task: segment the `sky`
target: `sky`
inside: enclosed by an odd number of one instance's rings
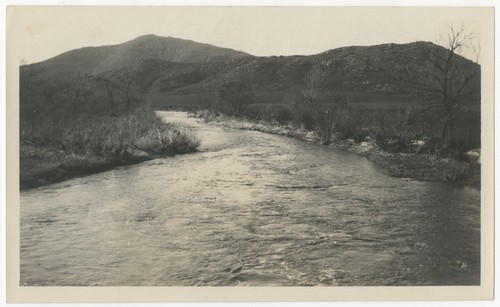
[[[47,59],[69,50],[89,46],[109,45],[123,43],[141,35],[150,34],[187,39],[242,51],[258,56],[283,55],[309,55],[340,47],[354,45],[372,45],[384,43],[404,43],[418,41],[439,42],[440,36],[446,33],[448,24],[465,24],[468,29],[474,30],[478,39],[493,26],[484,22],[492,15],[492,10],[487,8],[427,7],[175,7],[86,7],[50,6],[48,7],[10,7],[7,13],[7,32],[8,38],[7,49],[11,45],[20,64],[29,64]]]

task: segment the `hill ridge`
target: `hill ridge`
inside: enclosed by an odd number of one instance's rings
[[[92,73],[97,74],[127,66],[131,66],[136,62],[143,59],[157,59],[175,62],[190,62],[194,63],[216,61],[226,61],[242,57],[254,57],[247,53],[228,48],[224,48],[204,43],[200,43],[190,40],[172,37],[165,37],[152,34],[146,34],[122,43],[110,45],[96,46],[88,46],[70,50],[40,62],[25,65],[21,65],[21,69],[28,67],[37,67],[47,70],[53,70],[57,73],[64,73],[70,71],[79,71],[83,73]]]
[[[243,52],[184,39],[147,34],[120,44],[97,47],[85,47],[68,51],[48,60],[34,64],[21,66],[23,80],[35,80],[39,83],[70,82],[74,75],[88,73],[108,78],[119,83],[118,76],[131,66],[135,69],[136,85],[141,95],[153,94],[161,98],[172,94],[204,96],[209,91],[216,91],[225,83],[235,81],[247,82],[256,92],[268,91],[280,91],[285,94],[266,99],[284,101],[287,92],[293,91],[303,85],[309,71],[315,66],[319,66],[326,71],[326,76],[320,87],[331,92],[351,92],[390,95],[405,95],[409,94],[403,85],[396,83],[397,75],[405,65],[409,65],[405,71],[411,71],[412,77],[419,78],[428,78],[426,65],[420,56],[423,51],[446,52],[444,47],[428,42],[420,41],[408,43],[387,43],[368,46],[348,46],[331,49],[313,55],[277,56],[254,56]],[[459,56],[461,65],[472,67],[478,64]]]

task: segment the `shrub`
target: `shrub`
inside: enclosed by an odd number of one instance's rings
[[[221,100],[231,111],[231,115],[242,116],[247,109],[248,104],[250,104],[254,99],[254,94],[251,88],[247,83],[239,81],[232,81],[224,84],[221,88],[219,92],[219,96]]]

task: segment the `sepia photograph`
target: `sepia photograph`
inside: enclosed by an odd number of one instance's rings
[[[7,19],[7,283],[10,302],[74,302],[71,291],[85,295],[79,301],[112,301],[111,293],[126,293],[115,301],[191,301],[195,292],[203,301],[268,299],[297,300],[297,288],[312,299],[371,299],[412,292],[412,299],[493,299],[493,83],[494,7],[289,6],[7,6]],[[138,299],[126,298],[139,290]]]

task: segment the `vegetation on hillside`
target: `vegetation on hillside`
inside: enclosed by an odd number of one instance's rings
[[[258,86],[240,81],[227,82],[221,86],[218,93],[206,94],[202,104],[213,112],[284,124],[291,124],[314,132],[321,142],[327,144],[349,139],[360,142],[367,139],[372,140],[382,149],[392,152],[435,154],[444,157],[452,157],[458,159],[465,159],[464,153],[471,149],[480,147],[479,118],[480,84],[479,80],[480,68],[477,64],[466,60],[458,54],[472,42],[472,33],[468,33],[462,28],[450,28],[446,48],[427,43],[409,58],[394,67],[386,69],[384,78],[380,77],[379,82],[391,80],[395,88],[405,88],[408,94],[421,99],[421,104],[408,105],[391,109],[371,109],[355,108],[349,97],[341,95],[329,95],[328,86],[332,84],[332,75],[336,75],[339,71],[357,64],[339,67],[333,62],[324,63],[325,57],[332,52],[315,56],[317,61],[308,63],[308,71],[296,86],[289,91],[282,104],[252,106],[253,100],[248,98],[257,96],[252,91]],[[384,73],[378,64],[365,65],[368,74],[380,75]],[[366,50],[351,47],[338,49],[340,54],[358,52]],[[228,98],[228,87],[231,93]]]
[[[212,102],[203,104],[209,112],[202,115],[210,120],[216,119],[219,114],[230,115],[252,121],[269,123],[273,125],[312,132],[319,142],[327,145],[349,140],[359,143],[365,141],[373,142],[380,148],[388,152],[401,153],[431,154],[461,160],[467,160],[465,153],[470,150],[480,147],[479,131],[476,127],[476,118],[480,115],[469,112],[457,113],[456,122],[462,125],[455,130],[462,133],[453,138],[448,140],[440,138],[442,127],[442,114],[420,109],[414,109],[409,106],[405,108],[378,108],[366,109],[353,107],[349,102],[348,98],[341,96],[325,99],[319,91],[308,89],[303,91],[299,89],[289,95],[290,102],[286,104],[260,105],[256,106],[251,104],[239,106],[246,111],[237,115],[226,101],[217,95],[212,95],[206,99]],[[245,97],[249,94],[240,93]]]
[[[59,181],[76,176],[105,170],[114,166],[139,162],[158,156],[170,155],[195,151],[200,141],[189,131],[179,129],[156,116],[153,109],[147,108],[136,98],[133,85],[133,71],[125,69],[108,78],[78,73],[63,81],[56,82],[50,86],[40,86],[26,81],[21,91],[20,126],[20,172],[21,188],[28,188]]]

